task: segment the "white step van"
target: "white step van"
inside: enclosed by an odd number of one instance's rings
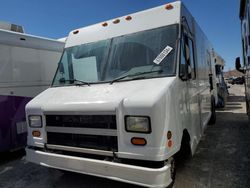
[[[34,98],[26,107],[26,113],[29,125],[28,132],[27,160],[44,166],[97,176],[148,187],[166,187],[174,181],[175,168],[174,157],[177,152],[194,152],[208,122],[214,123],[215,119],[213,89],[211,69],[212,55],[212,47],[192,16],[181,2],[172,3],[72,31],[68,36],[63,54],[53,81],[52,87]]]

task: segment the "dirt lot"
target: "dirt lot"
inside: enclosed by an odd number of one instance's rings
[[[184,188],[195,187],[200,188],[233,187],[240,187],[245,188],[250,187],[250,129],[245,112],[244,93],[244,86],[233,85],[229,90],[230,94],[226,108],[217,111],[217,121],[216,125],[208,126],[195,154],[193,158],[178,165],[177,170],[177,174],[175,188]],[[0,188],[60,188],[66,188],[70,187],[74,188],[85,187],[97,188],[106,187],[138,187],[132,185],[90,176],[70,173],[63,173],[54,169],[50,169],[26,162],[24,153],[19,152],[8,154],[0,154]]]

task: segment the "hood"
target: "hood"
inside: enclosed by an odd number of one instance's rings
[[[163,93],[171,84],[174,81],[175,77],[166,77],[162,78],[158,78],[139,80],[134,81],[118,82],[111,84],[107,83],[103,84],[93,84],[89,86],[85,85],[81,86],[76,86],[58,87],[50,88],[45,91],[39,95],[29,102],[26,108],[27,114],[31,110],[33,114],[36,110],[41,113],[41,110],[46,113],[53,112],[57,112],[66,113],[71,111],[74,112],[104,112],[108,113],[109,112],[114,113],[119,104],[124,101],[135,101],[141,104],[153,104]]]

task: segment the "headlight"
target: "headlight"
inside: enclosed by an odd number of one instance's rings
[[[151,131],[150,118],[146,116],[125,116],[125,127],[127,132],[131,132],[144,133],[151,133]]]
[[[29,126],[33,128],[41,128],[42,126],[42,117],[38,115],[32,115],[28,117],[29,121]]]

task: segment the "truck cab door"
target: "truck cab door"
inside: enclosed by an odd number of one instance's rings
[[[192,37],[186,33],[184,32],[182,35],[181,41],[180,60],[180,70],[179,74],[182,81],[185,82],[185,88],[183,88],[185,91],[185,103],[187,111],[185,126],[188,130],[191,138],[191,145],[196,144],[194,145],[198,144],[198,141],[201,134],[200,115],[198,87],[198,84],[196,75],[196,71],[195,54],[194,41]]]

